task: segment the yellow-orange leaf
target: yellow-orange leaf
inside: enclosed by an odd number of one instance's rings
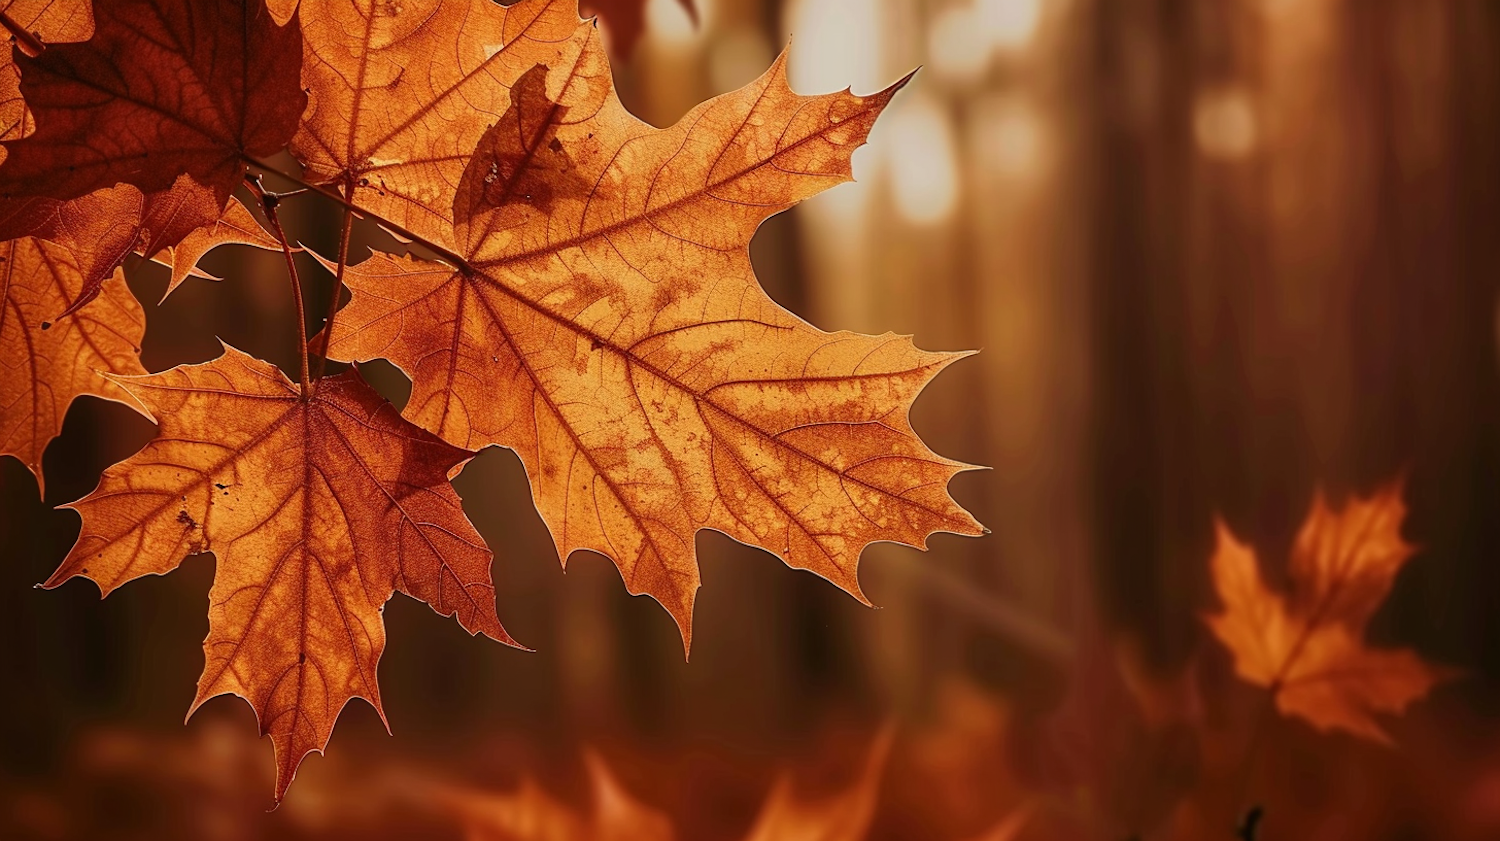
[[[1401,484],[1396,481],[1367,499],[1352,498],[1341,512],[1330,508],[1320,493],[1295,541],[1289,565],[1290,593],[1275,593],[1266,586],[1251,548],[1237,541],[1222,521],[1216,524],[1218,546],[1212,561],[1212,576],[1225,609],[1207,620],[1213,632],[1234,656],[1237,673],[1248,682],[1270,689],[1282,714],[1299,717],[1323,730],[1340,729],[1383,744],[1391,740],[1375,719],[1377,714],[1399,714],[1446,675],[1408,649],[1372,649],[1362,642],[1366,625],[1387,596],[1396,573],[1415,550],[1399,534],[1405,514]]]
[[[43,484],[42,455],[47,444],[59,434],[67,408],[81,394],[118,401],[144,412],[130,393],[98,372],[126,375],[145,374],[139,359],[139,345],[145,329],[144,313],[118,273],[93,305],[65,318],[56,318],[78,295],[84,280],[67,249],[31,237],[0,243],[0,282],[3,286],[0,315],[0,454],[17,456]]]
[[[186,555],[212,551],[218,559],[204,647],[206,663],[193,709],[217,694],[234,693],[248,700],[276,748],[278,800],[307,752],[323,749],[342,706],[360,696],[382,712],[375,671],[384,646],[383,605],[398,590],[458,619],[465,630],[512,643],[496,618],[490,552],[467,519],[446,476],[473,455],[407,423],[353,372],[322,380],[310,400],[270,364],[228,348],[216,361],[115,381],[159,418],[160,436],[138,454],[106,471],[97,490],[71,506],[84,517],[79,540],[46,587],[85,575],[105,594],[134,577],[171,572]]]
[[[689,644],[693,601],[700,581],[693,540],[706,527],[771,551],[792,566],[815,571],[861,599],[856,567],[861,550],[875,540],[922,546],[933,531],[980,534],[980,525],[947,495],[947,482],[966,465],[937,456],[918,439],[906,418],[910,404],[930,379],[962,354],[920,352],[905,336],[821,332],[771,301],[753,276],[747,245],[762,220],[850,177],[849,160],[901,83],[873,96],[793,94],[786,82],[784,55],[759,81],[699,106],[670,129],[654,129],[620,106],[596,32],[589,30],[565,63],[529,69],[513,83],[508,109],[482,134],[460,178],[383,185],[389,196],[421,194],[430,213],[423,226],[449,221],[445,235],[431,239],[449,262],[377,255],[345,273],[353,300],[340,315],[329,348],[335,359],[389,358],[414,380],[406,417],[466,449],[496,444],[517,450],[527,468],[535,500],[563,557],[584,548],[612,558],[631,593],[652,595],[671,612]]]

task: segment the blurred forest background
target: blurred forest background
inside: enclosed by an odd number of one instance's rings
[[[182,727],[199,671],[211,558],[132,584],[102,603],[87,582],[36,591],[77,535],[77,515],[50,508],[88,493],[102,469],[148,442],[155,427],[121,406],[82,399],[46,455],[47,499],[16,459],[0,459],[0,835],[28,837],[315,837],[359,825],[337,803],[375,813],[382,764],[426,769],[460,785],[505,790],[526,774],[585,804],[581,751],[595,746],[637,795],[681,817],[689,838],[740,838],[779,767],[831,767],[829,780],[847,779],[883,721],[912,736],[896,748],[871,838],[957,838],[979,832],[1038,790],[1105,817],[1074,820],[1117,838],[1187,832],[1177,797],[1217,779],[1209,826],[1255,802],[1297,838],[1500,838],[1500,341],[1500,2],[1480,0],[699,0],[696,27],[675,0],[649,0],[644,37],[614,69],[625,104],[657,126],[759,75],[789,39],[794,89],[875,91],[922,64],[854,161],[857,179],[765,224],[751,248],[760,280],[777,300],[823,329],[911,333],[922,348],[983,350],[940,376],[916,405],[913,423],[939,453],[994,469],[957,477],[952,493],[994,532],[979,540],[938,535],[927,554],[885,544],[866,551],[860,580],[880,611],[715,533],[699,536],[703,573],[692,660],[685,664],[673,622],[653,601],[628,596],[606,559],[576,555],[563,575],[514,455],[489,449],[456,481],[470,515],[495,552],[501,620],[534,654],[475,639],[410,599],[391,603],[381,678],[393,739],[366,705],[350,706],[323,759],[309,760],[281,811],[268,815],[272,753],[242,701],[222,697]],[[1199,697],[1233,687],[1226,657],[1204,631],[1215,513],[1258,549],[1274,577],[1317,486],[1339,499],[1405,473],[1411,511],[1404,534],[1419,546],[1370,635],[1467,672],[1393,727],[1400,753],[1282,722],[1262,762],[1245,772],[1242,751],[1174,731],[1173,722],[1227,717]],[[225,248],[205,263],[228,283],[191,282],[158,307],[166,271],[128,265],[149,319],[143,362],[153,371],[218,355],[218,339],[291,367],[296,351],[280,255]],[[289,203],[283,218],[322,254],[333,253],[338,215],[311,199]],[[399,403],[403,385],[393,368],[365,370]],[[1120,733],[1120,703],[1141,707],[1139,733]]]

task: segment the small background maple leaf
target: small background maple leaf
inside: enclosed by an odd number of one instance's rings
[[[1386,744],[1391,739],[1375,720],[1376,713],[1399,714],[1450,673],[1426,663],[1411,650],[1372,649],[1363,640],[1368,622],[1387,597],[1396,574],[1415,550],[1400,535],[1406,510],[1400,481],[1391,483],[1368,499],[1352,498],[1342,510],[1330,509],[1320,492],[1315,498],[1310,514],[1296,538],[1288,566],[1289,592],[1280,595],[1267,588],[1252,549],[1238,542],[1221,521],[1216,526],[1218,545],[1212,562],[1213,576],[1224,610],[1207,618],[1210,628],[1234,656],[1238,675],[1271,691],[1278,709],[1323,729],[1340,729]]]

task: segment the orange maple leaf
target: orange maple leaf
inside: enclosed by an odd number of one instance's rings
[[[174,262],[174,287],[208,247],[231,240],[283,246],[300,310],[303,292],[272,195],[251,183],[277,235],[271,239],[228,195],[249,164],[275,172],[265,159],[289,140],[312,189],[335,195],[347,208],[336,273],[348,276],[354,299],[326,341],[339,359],[389,358],[413,374],[414,392],[403,421],[354,372],[314,382],[302,333],[300,389],[267,364],[228,349],[220,360],[154,375],[107,380],[160,419],[159,439],[105,474],[97,491],[76,504],[85,527],[49,586],[83,574],[107,592],[138,575],[169,572],[188,554],[212,550],[219,557],[197,704],[225,691],[247,697],[278,750],[278,800],[307,752],[321,750],[344,703],[358,695],[381,709],[374,673],[384,640],[379,608],[398,588],[490,637],[510,642],[495,617],[488,554],[446,480],[486,444],[518,449],[563,560],[580,548],[610,556],[632,593],[648,593],[667,606],[690,644],[698,530],[715,529],[826,577],[861,599],[856,566],[864,546],[882,539],[921,547],[934,531],[980,534],[980,525],[948,496],[947,483],[967,465],[934,455],[909,426],[908,408],[928,381],[962,354],[922,353],[905,337],[820,332],[772,302],[754,279],[746,246],[767,217],[850,177],[850,158],[902,82],[874,95],[796,96],[786,84],[784,56],[757,83],[699,106],[674,128],[653,129],[620,106],[596,27],[579,20],[573,0],[526,0],[506,7],[486,0],[290,0],[125,0],[100,6],[92,39],[16,58],[35,131],[10,141],[0,173],[0,235],[31,233],[69,248],[83,281],[67,312],[76,314],[130,252]],[[356,214],[430,249],[436,260],[381,255],[347,268],[348,231]]]
[[[280,800],[305,754],[323,749],[341,708],[353,697],[365,698],[384,717],[375,672],[384,645],[383,604],[398,590],[458,619],[463,628],[514,645],[496,617],[490,570],[492,555],[469,522],[447,478],[450,471],[473,456],[404,421],[353,371],[324,380],[309,399],[272,365],[228,347],[219,359],[151,375],[112,379],[160,420],[159,436],[140,453],[106,471],[93,494],[69,506],[84,517],[76,546],[45,585],[52,588],[75,576],[87,576],[106,595],[129,579],[173,571],[185,556],[213,551],[218,562],[210,603],[205,668],[192,709],[218,694],[234,693],[249,701],[277,750],[276,798]]]
[[[93,308],[49,323],[78,294],[84,279],[69,253],[60,246],[28,237],[0,243],[0,375],[0,455],[15,455],[32,471],[44,493],[41,459],[46,445],[59,434],[67,409],[78,395],[92,395],[121,402],[144,413],[144,409],[127,391],[98,373],[102,371],[122,375],[146,374],[139,360],[139,347],[145,328],[144,313],[118,273]]]
[[[1389,744],[1392,740],[1376,721],[1376,713],[1399,714],[1449,674],[1446,670],[1429,665],[1410,649],[1371,649],[1363,641],[1366,625],[1387,596],[1396,573],[1415,551],[1399,534],[1406,510],[1402,497],[1402,483],[1397,480],[1368,499],[1352,498],[1342,511],[1332,510],[1319,492],[1292,549],[1289,566],[1290,593],[1277,594],[1266,587],[1251,548],[1237,541],[1223,521],[1216,522],[1217,548],[1212,561],[1212,576],[1225,609],[1206,619],[1213,632],[1234,656],[1237,674],[1252,684],[1269,688],[1281,713],[1308,721],[1320,730],[1341,729],[1375,742]]]
[[[631,116],[618,101],[596,30],[576,26],[564,61],[529,68],[512,83],[508,106],[497,120],[480,114],[486,126],[457,164],[436,162],[415,182],[398,184],[387,170],[377,196],[356,187],[354,203],[416,232],[444,261],[377,255],[345,271],[352,298],[335,325],[328,352],[339,360],[389,359],[414,380],[406,417],[466,449],[498,444],[518,451],[562,559],[583,548],[611,557],[632,594],[651,594],[671,612],[689,646],[693,602],[699,583],[694,534],[705,527],[771,551],[792,566],[814,571],[861,599],[856,567],[861,550],[875,540],[922,546],[933,531],[979,535],[981,526],[947,495],[947,482],[968,466],[934,455],[911,430],[907,410],[927,381],[963,354],[922,352],[906,337],[821,332],[774,303],[756,283],[746,246],[762,220],[850,177],[849,159],[903,81],[876,95],[795,95],[786,84],[784,55],[758,82],[700,105],[670,129],[656,129]],[[557,4],[536,0],[510,7],[509,13],[539,20]],[[314,103],[329,99],[315,84]]]

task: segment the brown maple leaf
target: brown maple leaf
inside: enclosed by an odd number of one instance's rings
[[[1449,673],[1426,663],[1410,649],[1371,649],[1363,641],[1366,625],[1389,593],[1395,575],[1415,551],[1399,534],[1406,510],[1399,481],[1386,486],[1369,499],[1352,498],[1342,511],[1334,511],[1319,493],[1294,543],[1289,563],[1290,593],[1280,594],[1267,589],[1251,548],[1237,541],[1222,520],[1216,524],[1218,546],[1212,561],[1213,576],[1224,610],[1207,618],[1210,628],[1234,656],[1237,674],[1252,684],[1269,688],[1281,713],[1302,718],[1321,730],[1341,729],[1375,742],[1390,744],[1390,738],[1375,720],[1376,713],[1399,714]]]
[[[10,233],[24,231],[62,246],[70,252],[83,278],[77,296],[61,311],[48,317],[68,316],[93,301],[106,281],[131,253],[154,256],[175,242],[191,235],[200,219],[214,219],[218,213],[212,191],[184,175],[169,189],[147,195],[132,185],[122,184],[66,201],[41,197],[0,202],[0,229]]]
[[[423,238],[445,262],[377,255],[345,272],[353,296],[334,329],[329,354],[343,360],[389,359],[414,380],[406,417],[466,449],[498,444],[519,452],[562,559],[585,548],[612,558],[632,594],[648,593],[669,609],[690,644],[692,604],[699,584],[695,532],[708,527],[778,554],[788,565],[815,571],[862,600],[855,567],[863,547],[877,540],[920,546],[936,530],[976,535],[983,529],[947,495],[947,481],[968,466],[934,455],[912,431],[906,412],[927,381],[963,354],[922,352],[906,337],[821,332],[774,303],[754,280],[747,245],[762,220],[850,177],[849,159],[901,83],[875,95],[796,96],[786,84],[784,55],[759,81],[703,104],[667,130],[645,125],[619,105],[596,31],[584,26],[566,62],[530,68],[513,83],[509,106],[468,151],[462,175],[399,185],[384,179],[378,214],[399,196],[423,198],[422,230],[444,222],[449,230]],[[510,8],[535,13],[551,6],[539,1]]]
[[[441,615],[456,615],[463,628],[514,645],[498,621],[489,571],[492,555],[465,516],[447,474],[473,456],[402,420],[354,371],[323,380],[310,398],[269,364],[230,348],[213,362],[112,380],[141,402],[160,422],[159,436],[138,454],[106,471],[96,491],[69,507],[83,515],[83,529],[71,552],[45,586],[54,587],[77,575],[94,580],[104,595],[135,577],[170,572],[188,555],[211,551],[218,558],[204,646],[206,662],[193,709],[217,694],[235,693],[250,702],[277,753],[276,798],[280,800],[305,754],[323,749],[341,708],[354,696],[368,700],[383,717],[375,671],[384,645],[383,606],[395,590],[427,603]]]
[[[7,154],[0,168],[0,238],[36,235],[72,249],[87,281],[68,313],[90,302],[104,279],[133,251],[149,257],[219,220],[250,159],[278,152],[292,136],[307,99],[299,84],[301,44],[296,26],[275,26],[260,0],[195,3],[184,0],[123,0],[100,5],[93,37],[86,42],[54,45],[37,56],[16,58],[21,75],[19,92],[35,122],[35,129],[5,143]]]
[[[597,15],[609,36],[608,43],[612,52],[619,57],[629,58],[645,29],[645,11],[647,0],[580,0],[580,13],[585,16]],[[699,24],[698,10],[693,0],[676,0],[687,13],[695,25]]]
[[[144,313],[118,273],[94,308],[51,322],[77,295],[84,279],[69,253],[59,246],[30,237],[0,243],[0,307],[0,439],[0,454],[16,456],[32,471],[44,493],[42,454],[48,443],[60,433],[65,413],[75,398],[86,394],[124,403],[144,413],[144,409],[125,389],[100,375],[99,371],[122,375],[145,374],[138,357],[145,326]]]
[[[213,190],[221,209],[245,173],[245,158],[275,154],[291,137],[307,102],[300,84],[301,44],[296,26],[275,26],[260,0],[219,0],[210,4],[190,0],[115,0],[97,5],[94,36],[84,43],[52,45],[39,56],[15,58],[21,70],[21,94],[35,118],[35,130],[26,137],[6,142],[8,156],[0,172],[0,197],[74,199],[119,183],[131,184],[147,194],[168,190],[182,174]]]

